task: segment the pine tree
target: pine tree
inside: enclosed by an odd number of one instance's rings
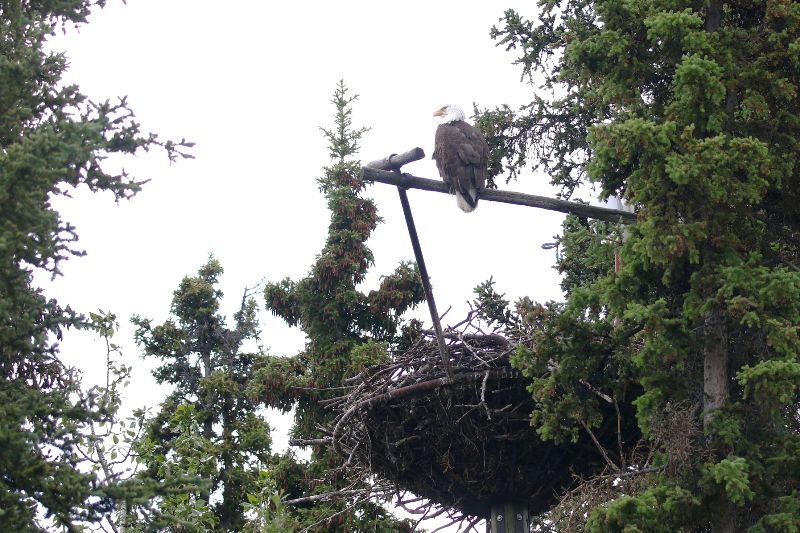
[[[258,392],[270,406],[286,410],[294,407],[296,422],[293,432],[294,437],[309,439],[322,437],[319,427],[332,417],[318,402],[332,396],[331,390],[369,365],[387,360],[387,349],[398,339],[402,313],[421,302],[424,297],[417,269],[408,263],[403,263],[391,274],[382,279],[379,289],[364,294],[358,289],[374,260],[366,242],[379,221],[375,203],[361,196],[365,186],[360,176],[360,163],[351,159],[358,152],[358,143],[367,129],[353,129],[351,104],[357,99],[340,81],[332,100],[336,109],[334,128],[322,131],[328,140],[332,164],[318,181],[320,189],[327,199],[331,217],[326,243],[307,276],[296,282],[289,279],[267,285],[265,292],[267,307],[290,325],[302,327],[308,338],[305,350],[292,358],[274,358],[268,366],[260,371],[261,386]],[[364,504],[344,514],[342,504],[318,504],[299,508],[304,527],[315,523],[314,531],[330,531],[403,530],[403,526],[376,504]],[[304,476],[316,480],[313,493],[321,493],[341,488],[346,482],[336,470],[342,460],[326,449],[316,448]],[[299,497],[310,488],[294,481],[287,497]]]
[[[637,420],[651,450],[633,468],[654,467],[645,484],[590,509],[587,531],[796,531],[800,523],[800,427],[797,414],[800,379],[800,173],[798,157],[800,5],[785,1],[736,2],[608,1],[542,1],[536,22],[509,11],[492,33],[506,47],[521,52],[518,61],[529,80],[544,82],[533,103],[516,113],[505,107],[484,114],[481,121],[496,151],[495,164],[519,171],[532,153],[568,197],[591,181],[605,194],[623,195],[639,215],[625,239],[604,240],[596,230],[567,226],[564,242],[581,233],[622,258],[619,273],[582,247],[573,247],[564,257],[571,270],[567,304],[543,306],[524,301],[520,308],[537,337],[533,347],[518,354],[515,362],[532,380],[531,389],[542,407],[532,416],[542,435],[556,440],[601,424],[595,404],[604,401],[583,384],[614,398],[634,394]]]
[[[137,446],[147,469],[146,476],[163,483],[188,474],[208,480],[207,485],[193,494],[183,494],[166,497],[161,501],[161,513],[179,517],[204,516],[203,523],[197,523],[198,531],[242,531],[246,523],[244,503],[259,491],[260,474],[271,462],[269,426],[264,418],[257,413],[258,403],[247,392],[255,369],[263,354],[245,350],[245,343],[258,340],[257,304],[246,289],[239,310],[234,317],[234,327],[229,329],[219,310],[223,294],[216,287],[223,270],[218,261],[212,258],[193,276],[184,278],[172,297],[172,318],[160,325],[152,325],[150,320],[135,316],[137,343],[142,347],[145,356],[161,359],[165,362],[153,371],[156,381],[175,386],[174,390],[162,404],[159,413],[149,422],[147,435]]]
[[[63,54],[48,51],[47,40],[62,25],[84,23],[91,9],[105,2],[82,0],[47,0],[34,2],[11,0],[0,3],[0,472],[0,523],[6,531],[41,531],[45,522],[72,531],[78,521],[94,521],[112,508],[111,490],[88,469],[78,468],[83,461],[76,449],[88,424],[106,417],[93,397],[82,392],[77,374],[60,361],[58,342],[69,328],[90,328],[92,323],[70,307],[49,297],[34,279],[48,275],[59,276],[61,261],[84,253],[76,247],[77,231],[50,204],[55,196],[67,196],[75,189],[112,193],[117,200],[132,197],[142,185],[124,173],[109,172],[103,162],[111,154],[132,154],[162,145],[173,159],[181,145],[159,141],[155,135],[142,134],[125,100],[93,104],[74,86],[62,86],[60,81],[68,62]]]

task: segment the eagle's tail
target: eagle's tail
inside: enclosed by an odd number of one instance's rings
[[[471,186],[468,191],[464,194],[457,190],[455,192],[458,206],[462,211],[467,212],[471,212],[476,208],[478,200],[478,196],[477,189]]]
[[[460,186],[455,189],[457,200],[457,204],[460,209],[465,212],[471,212],[476,208],[478,200],[477,180],[476,171],[473,165],[467,168],[468,176],[468,183],[463,182],[467,180],[461,180]],[[459,191],[459,189],[465,190],[463,192]]]

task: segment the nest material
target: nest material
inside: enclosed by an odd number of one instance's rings
[[[497,334],[464,334],[449,332],[447,336],[454,377],[447,379],[433,334],[429,334],[411,349],[388,363],[368,369],[350,380],[354,387],[346,394],[333,401],[332,405],[338,412],[332,431],[332,446],[346,458],[346,468],[360,472],[363,478],[390,482],[398,492],[411,492],[457,514],[486,517],[494,504],[511,502],[527,505],[531,513],[538,514],[557,504],[559,494],[569,487],[576,477],[600,471],[605,465],[593,443],[587,439],[559,445],[541,440],[528,421],[534,404],[523,377],[510,366],[509,357],[517,344]],[[599,433],[601,441],[616,439],[616,430]]]

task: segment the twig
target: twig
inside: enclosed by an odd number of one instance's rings
[[[610,478],[622,478],[629,477],[651,473],[659,472],[665,470],[668,464],[666,464],[655,467],[651,467],[637,470],[633,470],[600,476],[601,479]]]
[[[440,515],[444,511],[441,509],[437,510],[437,512],[432,516],[428,516],[432,509],[434,509],[434,504],[430,501],[426,506],[422,507],[425,509],[420,518],[416,521],[412,527],[412,532],[415,531],[421,522],[429,518],[433,518]]]
[[[612,398],[606,394],[592,386],[589,382],[583,379],[579,379],[578,381],[593,393],[610,404],[615,402]]]
[[[288,500],[281,502],[287,505],[292,505],[316,502],[325,500],[330,498],[358,494],[362,494],[368,489],[352,489],[348,490],[342,490],[334,491]]]
[[[467,527],[468,528],[463,531],[467,532],[472,529],[475,529],[477,532],[477,528],[475,527],[479,521],[480,522],[483,518],[481,517],[475,517],[475,518],[468,522]]]
[[[617,422],[617,436],[618,450],[620,458],[620,464],[623,469],[626,466],[623,448],[623,440],[621,430],[621,416],[618,403],[615,396],[614,398],[614,405],[616,414]]]
[[[603,447],[594,434],[585,422],[581,420],[578,421],[581,425],[587,432],[597,448],[607,463],[614,471],[619,472],[620,469],[610,458]]]
[[[485,396],[487,384],[489,376],[489,371],[486,371],[483,380],[481,388],[481,404],[484,408],[486,412],[488,420],[491,420],[491,413],[485,400]]]
[[[306,533],[310,531],[315,527],[321,524],[329,521],[333,518],[339,515],[343,514],[352,510],[366,501],[370,500],[370,496],[366,496],[356,500],[353,504],[346,507],[340,511],[335,513],[320,520],[312,524],[301,530],[301,533]]]
[[[417,383],[403,387],[394,389],[380,395],[361,400],[351,407],[341,416],[337,422],[333,432],[333,441],[334,449],[339,451],[338,446],[339,437],[344,423],[360,409],[364,408],[393,399],[433,389],[448,384],[454,384],[458,382],[473,380],[483,376],[483,372],[471,372],[465,373],[457,374],[451,379],[444,377]],[[500,378],[514,377],[516,373],[512,371],[498,369],[489,371],[493,377]]]
[[[439,531],[441,531],[455,524],[459,523],[463,521],[463,518],[452,519],[452,517],[450,522],[435,529],[431,531],[431,533],[435,533]]]
[[[456,340],[472,341],[479,340],[484,341],[489,340],[494,341],[503,346],[509,346],[509,340],[501,335],[494,333],[475,334],[461,333],[453,330],[464,323],[460,323],[455,326],[452,326],[445,330],[443,332],[444,337],[449,339]],[[421,332],[432,336],[435,336],[435,331],[428,329],[422,329]]]
[[[289,438],[289,445],[294,446],[310,446],[315,445],[330,444],[333,438],[329,436],[327,437],[312,439],[301,439]]]
[[[440,318],[440,322],[452,309],[452,305],[450,305],[444,313],[441,314],[439,318]]]
[[[462,333],[458,333],[457,336],[458,340],[462,343],[463,347],[474,357],[480,361],[484,365],[488,367],[488,363],[482,359],[472,347],[466,342]]]

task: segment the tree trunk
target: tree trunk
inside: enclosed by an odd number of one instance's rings
[[[220,520],[219,526],[222,531],[238,530],[241,526],[238,519],[240,515],[239,510],[241,504],[239,491],[233,480],[237,473],[233,455],[235,446],[233,431],[235,420],[232,397],[228,394],[224,394],[222,404],[222,443],[223,449],[220,459],[221,466],[220,471],[220,479],[223,485],[222,500],[217,508],[217,516]]]
[[[704,428],[707,432],[719,409],[727,404],[729,397],[728,351],[726,330],[721,311],[716,307],[706,315],[705,324],[704,375],[704,391],[703,420]],[[713,521],[712,533],[733,533],[736,529],[736,521],[735,506],[729,501],[722,505],[718,518]],[[705,23],[705,30],[709,32],[717,31],[721,25],[724,1],[720,0],[710,0],[707,11]],[[730,123],[737,103],[737,96],[735,87],[729,87],[726,102],[726,109]]]
[[[716,521],[712,528],[712,533],[734,533],[736,530],[736,521],[735,508],[732,503],[728,502],[726,506],[727,510],[726,514]]]
[[[213,435],[213,419],[211,415],[213,400],[213,392],[207,389],[200,399],[200,405],[202,412],[203,419],[202,426],[202,433],[204,438],[211,442]],[[201,355],[203,366],[203,377],[208,378],[212,371],[211,349],[205,348],[201,351]],[[212,488],[201,490],[199,496],[206,504],[210,504],[210,496]]]
[[[705,336],[706,346],[704,350],[704,391],[703,422],[706,434],[719,409],[727,404],[729,397],[728,347],[725,324],[720,308],[714,308],[706,316],[705,329]],[[712,526],[712,533],[733,533],[736,529],[736,509],[732,502],[726,501],[720,507]]]
[[[705,337],[706,345],[704,349],[704,394],[703,417],[704,429],[708,429],[709,425],[716,415],[716,411],[724,406],[727,402],[729,397],[728,379],[728,355],[727,338],[724,322],[719,309],[715,308],[708,313],[705,320]]]
[[[723,3],[722,0],[711,0],[708,7],[705,24],[705,30],[709,32],[713,32],[717,30],[721,24],[722,10]]]

